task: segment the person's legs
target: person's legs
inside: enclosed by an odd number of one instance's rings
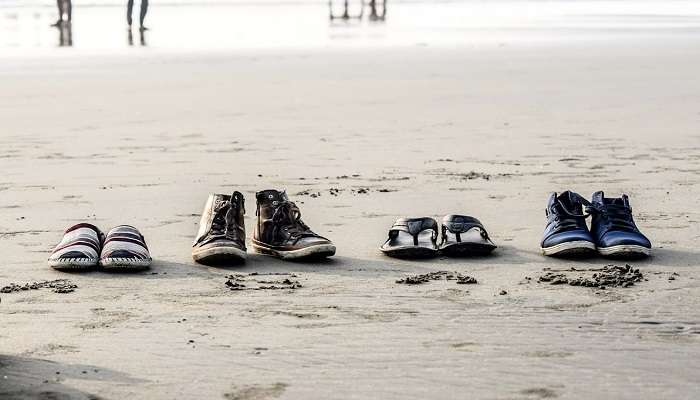
[[[141,0],[140,15],[140,25],[143,29],[144,25],[144,21],[147,13],[148,7],[148,0]]]
[[[63,20],[64,8],[64,0],[57,0],[58,14],[57,22],[53,25],[59,25],[62,20]]]
[[[70,0],[64,0],[66,1],[66,5],[67,21],[70,22],[72,21],[72,1]]]
[[[132,24],[132,16],[133,4],[133,0],[128,0],[127,5],[127,22],[129,26],[130,28]]]

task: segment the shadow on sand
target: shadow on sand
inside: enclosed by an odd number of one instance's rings
[[[142,380],[132,378],[123,373],[91,365],[71,364],[66,364],[45,360],[12,356],[0,355],[0,378],[3,382],[0,386],[0,398],[4,400],[48,399],[57,400],[94,400],[101,399],[99,396],[83,392],[62,384],[66,379],[81,380],[98,380],[131,384],[143,382]]]
[[[525,266],[535,262],[543,263],[554,268],[594,266],[609,264],[623,265],[630,264],[636,267],[662,266],[667,267],[687,267],[696,265],[700,253],[686,250],[672,249],[655,249],[651,258],[637,260],[616,260],[597,256],[573,259],[545,257],[534,251],[527,251],[509,246],[500,246],[491,256],[450,258],[446,257],[438,257],[430,259],[406,260],[387,257],[369,258],[361,258],[338,255],[331,258],[316,260],[286,261],[263,255],[250,253],[244,263],[225,263],[206,265],[193,262],[186,263],[161,260],[155,260],[149,270],[129,272],[107,272],[99,270],[76,272],[66,274],[99,280],[122,279],[179,279],[189,277],[208,278],[236,273],[287,273],[292,272],[329,274],[347,276],[394,276],[398,273],[423,273],[433,271],[446,270],[462,272],[491,267]]]

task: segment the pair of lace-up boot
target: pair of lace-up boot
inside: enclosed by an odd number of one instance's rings
[[[256,193],[257,208],[256,213],[257,219],[252,240],[252,246],[258,253],[270,255],[284,259],[326,258],[335,254],[336,249],[331,241],[313,232],[301,219],[301,213],[296,204],[290,201],[284,191],[266,190]],[[198,233],[193,246],[192,255],[194,260],[203,264],[234,262],[242,262],[247,256],[245,221],[245,197],[237,191],[231,195],[215,194],[210,195],[204,209]]]

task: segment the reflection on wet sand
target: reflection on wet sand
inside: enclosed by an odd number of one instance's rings
[[[334,12],[334,7],[333,0],[329,0],[329,18],[331,21],[338,20],[363,20],[365,4],[371,10],[368,19],[371,21],[384,21],[386,16],[386,0],[376,1],[378,0],[372,0],[368,3],[360,2],[359,12],[353,15],[350,12],[349,0],[344,0],[342,6],[342,11],[339,15]]]
[[[145,37],[145,31],[147,31],[143,29],[139,29],[139,42],[141,46],[147,46],[146,40]],[[134,46],[134,41],[133,34],[131,29],[127,29],[128,35],[128,45],[130,46]]]
[[[59,32],[59,42],[58,47],[70,47],[73,45],[72,32],[72,24],[69,22],[64,22],[56,26]]]
[[[386,13],[387,10],[386,5],[386,0],[382,1],[380,7],[381,11],[379,14],[377,11],[377,0],[371,0],[369,4],[370,10],[369,21],[385,21]]]

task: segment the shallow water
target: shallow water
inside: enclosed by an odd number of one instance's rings
[[[51,54],[71,54],[132,52],[131,47],[146,47],[151,51],[173,52],[222,51],[253,49],[410,46],[477,46],[483,44],[503,45],[513,43],[538,44],[565,41],[615,40],[629,38],[658,38],[666,35],[683,36],[693,40],[700,36],[700,2],[683,0],[675,1],[626,1],[614,0],[592,1],[473,1],[431,2],[424,1],[390,2],[387,6],[386,18],[371,20],[370,9],[366,8],[361,19],[329,20],[329,5],[321,1],[210,1],[204,2],[177,0],[152,1],[146,23],[153,29],[140,36],[137,28],[129,35],[124,18],[125,8],[115,1],[74,1],[72,29],[62,31],[48,26],[57,18],[54,2],[38,1],[20,3],[13,0],[0,0],[0,54],[17,56]],[[359,2],[351,2],[349,15],[359,15]],[[339,16],[342,12],[342,4],[337,1],[332,11]]]

